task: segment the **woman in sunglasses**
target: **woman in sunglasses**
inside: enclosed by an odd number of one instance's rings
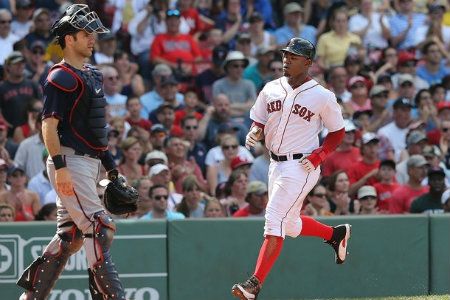
[[[236,137],[230,134],[228,134],[221,139],[220,145],[225,159],[213,165],[208,166],[207,169],[206,175],[209,186],[209,191],[211,195],[215,195],[217,185],[223,183],[227,181],[232,171],[231,166],[231,162],[238,154],[239,144]]]

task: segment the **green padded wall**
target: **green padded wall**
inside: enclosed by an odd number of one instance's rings
[[[334,253],[330,247],[317,238],[287,238],[281,255],[269,277],[259,299],[302,299],[377,296],[394,295],[422,295],[428,293],[428,218],[423,216],[401,216],[397,218],[387,217],[360,218],[356,217],[346,219],[336,218],[329,218],[322,220],[333,225],[348,221],[353,225],[348,260],[344,265],[334,265]],[[222,299],[230,299],[230,290],[233,282],[245,279],[252,274],[257,255],[262,241],[263,220],[240,219],[216,221],[205,220],[185,221],[176,221],[168,223],[169,251],[169,288],[171,299],[194,299],[199,300]]]
[[[156,299],[168,299],[167,292],[167,249],[166,222],[135,222],[123,221],[117,223],[117,231],[111,251],[122,281],[126,289],[127,299],[151,300]],[[53,236],[56,228],[55,223],[43,222],[35,222],[31,223],[17,223],[1,224],[0,229],[0,299],[16,300],[23,290],[14,284],[24,268],[28,266],[37,256],[41,255],[43,249]],[[86,256],[83,249],[71,257],[65,269],[50,296],[48,300],[89,300],[89,295]]]
[[[445,215],[430,216],[430,251],[431,255],[430,264],[430,294],[450,294],[450,220],[449,213]]]

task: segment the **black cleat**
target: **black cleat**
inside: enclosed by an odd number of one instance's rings
[[[239,283],[235,284],[232,288],[232,293],[233,295],[241,300],[256,300],[261,288],[261,284],[259,280],[253,275],[243,283]]]
[[[335,252],[335,260],[336,264],[342,264],[345,260],[348,253],[347,252],[348,241],[350,237],[351,233],[351,224],[344,224],[338,225],[333,227],[333,234],[331,240],[325,241],[327,243],[332,246]]]

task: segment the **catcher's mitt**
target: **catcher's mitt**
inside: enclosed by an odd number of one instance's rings
[[[138,193],[136,189],[132,187],[127,185],[124,177],[120,176],[109,176],[110,181],[107,185],[104,194],[104,203],[107,210],[111,213],[116,215],[120,215],[135,212],[137,208]]]

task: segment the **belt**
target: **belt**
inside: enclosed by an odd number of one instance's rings
[[[275,154],[272,152],[270,152],[270,155],[273,160],[276,161],[280,162],[281,161],[286,161],[288,160],[288,156],[286,155],[281,155],[279,156]],[[292,155],[292,160],[297,160],[302,158],[303,156],[303,154],[299,153]]]
[[[84,153],[80,151],[76,150],[74,151],[74,155],[76,155],[88,157],[98,159],[98,156]]]

